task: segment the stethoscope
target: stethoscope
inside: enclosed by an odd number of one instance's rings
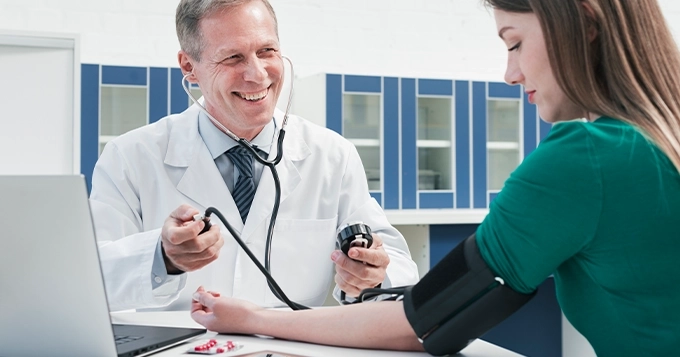
[[[204,231],[210,228],[209,220],[210,214],[214,213],[223,223],[227,229],[246,253],[266,277],[270,289],[275,296],[281,301],[287,304],[291,309],[296,310],[309,309],[309,307],[294,302],[289,299],[275,281],[270,273],[271,247],[274,227],[278,213],[280,203],[281,189],[279,177],[275,166],[281,161],[283,153],[282,146],[292,101],[294,85],[293,86],[294,74],[293,64],[289,57],[281,56],[290,64],[290,77],[291,81],[289,97],[281,127],[278,134],[277,143],[277,152],[276,157],[272,160],[267,160],[261,157],[249,141],[236,135],[212,116],[207,110],[193,95],[186,84],[188,76],[192,75],[191,71],[182,77],[182,87],[189,97],[211,121],[217,127],[240,145],[250,151],[251,155],[260,163],[270,169],[274,180],[275,188],[275,199],[267,235],[265,250],[265,264],[264,268],[259,261],[241,239],[239,234],[233,228],[219,211],[213,207],[209,207],[202,218],[206,223]]]

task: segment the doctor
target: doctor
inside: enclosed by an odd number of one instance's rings
[[[228,296],[243,298],[263,306],[284,306],[270,291],[263,276],[214,215],[211,230],[199,235],[205,223],[193,220],[193,216],[212,206],[220,210],[260,261],[264,260],[266,234],[274,203],[274,179],[269,169],[240,153],[233,153],[240,145],[221,131],[196,104],[180,114],[172,115],[121,136],[107,144],[94,170],[91,202],[111,310],[150,308],[189,310],[192,292],[200,285]],[[276,166],[281,184],[281,201],[271,249],[271,273],[291,300],[306,305],[322,305],[335,273],[335,299],[342,289],[350,297],[357,296],[360,290],[381,285],[385,287],[413,284],[418,281],[417,268],[400,233],[389,224],[381,208],[369,195],[363,167],[355,147],[338,134],[292,115],[287,124],[281,163]],[[178,55],[179,64],[188,81],[200,84],[207,112],[230,131],[256,145],[262,155],[272,159],[277,155],[276,142],[284,114],[275,107],[283,85],[284,67],[279,44],[276,15],[267,0],[181,0],[177,8],[176,23],[181,50]],[[375,243],[370,249],[351,248],[352,261],[335,249],[336,231],[340,226],[362,220],[373,229]],[[243,198],[239,187],[250,184],[256,188],[252,202]]]

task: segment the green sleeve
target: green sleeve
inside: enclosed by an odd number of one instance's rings
[[[602,205],[602,178],[591,134],[583,122],[568,122],[555,125],[548,136],[524,161],[512,174],[490,206],[489,213],[476,232],[478,244],[483,258],[495,273],[506,281],[514,290],[525,293],[531,292],[563,263],[583,249],[592,239],[596,230]]]

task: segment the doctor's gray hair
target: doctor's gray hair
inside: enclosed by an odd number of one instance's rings
[[[278,35],[278,24],[275,12],[268,0],[181,0],[176,11],[176,30],[181,49],[187,53],[193,59],[200,62],[202,51],[204,46],[202,34],[200,30],[200,20],[212,14],[217,11],[228,11],[234,8],[252,1],[261,1],[265,6],[273,18],[277,37]]]

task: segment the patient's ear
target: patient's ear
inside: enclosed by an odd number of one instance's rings
[[[586,16],[588,20],[588,27],[587,31],[588,41],[591,43],[597,38],[598,34],[598,23],[596,14],[594,9],[588,0],[583,0],[585,1],[581,1],[581,5],[584,9]]]

